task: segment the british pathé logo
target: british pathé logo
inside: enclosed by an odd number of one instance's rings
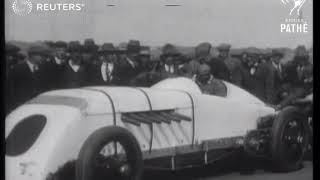
[[[302,8],[306,1],[307,0],[281,0],[282,3],[291,7],[290,9],[289,16],[284,19],[284,22],[280,24],[280,29],[281,33],[308,33],[308,23],[306,19],[304,18],[303,17],[302,12]]]
[[[281,0],[281,2],[285,5],[291,5],[291,9],[289,14],[292,15],[294,11],[295,13],[296,11],[297,15],[300,15],[300,11],[306,0]]]
[[[30,0],[14,0],[14,2],[12,4],[12,8],[14,13],[21,16],[24,16],[28,14],[32,11],[32,2],[31,4]]]

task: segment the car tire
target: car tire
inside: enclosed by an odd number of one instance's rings
[[[134,136],[127,130],[120,127],[112,126],[110,127],[104,127],[97,130],[88,137],[82,147],[78,156],[76,164],[76,180],[82,180],[103,179],[102,177],[98,178],[96,177],[98,176],[94,168],[95,158],[98,153],[99,155],[100,150],[104,147],[104,145],[111,142],[112,143],[116,142],[121,144],[126,154],[126,159],[128,159],[128,163],[131,169],[129,175],[124,178],[119,175],[120,179],[124,179],[137,180],[141,179],[142,174],[143,170],[143,164],[142,153],[138,142]]]
[[[272,163],[272,170],[278,172],[288,172],[297,170],[301,168],[304,155],[306,151],[307,145],[308,143],[307,124],[304,118],[304,115],[300,113],[298,108],[289,106],[283,109],[276,117],[273,123],[271,134],[271,146],[270,151],[271,149]],[[287,136],[283,137],[285,134],[286,128],[290,122],[296,122],[297,126],[293,128],[299,127],[299,133],[301,130],[302,136],[298,135],[296,139],[300,139],[295,141],[300,141],[295,143],[287,143],[287,139],[292,140],[291,136]],[[289,157],[290,151],[294,148],[287,148],[288,144],[292,144],[299,148],[297,148],[299,153],[293,155],[293,157]]]

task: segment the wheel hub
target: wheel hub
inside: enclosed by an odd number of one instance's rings
[[[129,165],[128,164],[124,164],[120,166],[119,171],[122,176],[129,176],[131,171],[131,169]]]

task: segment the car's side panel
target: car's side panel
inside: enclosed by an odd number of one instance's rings
[[[137,126],[133,124],[122,121],[120,116],[120,114],[118,119],[117,117],[117,126],[123,127],[130,131],[136,138],[140,145],[141,150],[144,151],[149,151],[150,149],[151,133],[151,131],[149,125],[141,123],[140,126]]]
[[[196,141],[200,142],[204,140],[216,139],[228,137],[244,136],[248,130],[256,129],[257,125],[257,120],[259,116],[259,106],[252,104],[245,104],[239,101],[234,101],[224,98],[216,96],[206,95],[197,95],[195,98],[196,102],[195,109],[195,135]]]
[[[112,117],[109,113],[104,115],[95,115],[97,116],[92,115],[88,116],[84,115],[80,116],[76,120],[69,124],[60,131],[63,131],[57,135],[55,142],[55,146],[51,149],[46,166],[47,168],[46,172],[50,172],[52,173],[56,171],[60,166],[71,160],[76,160],[80,151],[82,146],[87,138],[96,130],[103,127],[108,126],[112,126],[112,121],[110,120]]]

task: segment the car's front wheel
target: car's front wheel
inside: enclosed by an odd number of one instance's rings
[[[76,164],[76,180],[87,180],[110,179],[121,179],[136,180],[140,179],[142,174],[143,168],[143,163],[141,150],[139,145],[135,137],[127,130],[123,128],[113,126],[115,127],[107,127],[101,128],[97,130],[88,137],[81,149]]]
[[[300,113],[298,108],[292,107],[286,107],[279,113],[274,121],[272,128],[271,139],[271,151],[273,166],[274,170],[283,172],[292,171],[299,169],[302,165],[302,161],[307,148],[308,140],[308,130],[307,123],[305,120],[304,115]]]

